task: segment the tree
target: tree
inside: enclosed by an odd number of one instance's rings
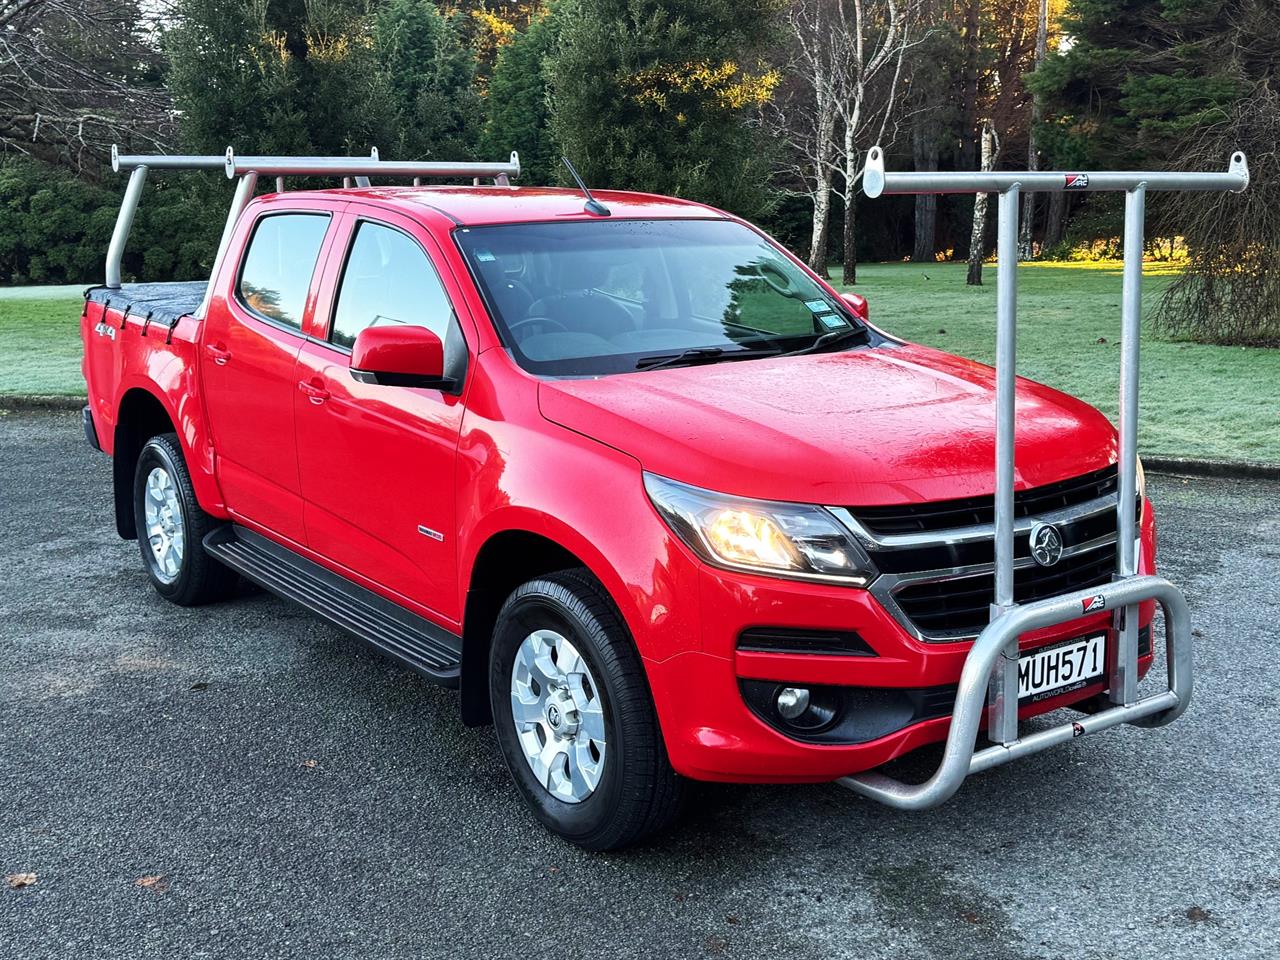
[[[833,194],[844,201],[843,236],[843,283],[853,283],[856,271],[855,218],[857,185],[865,152],[872,142],[880,142],[893,115],[900,90],[905,52],[910,45],[909,30],[919,0],[793,0],[785,19],[788,37],[786,62],[789,79],[766,109],[767,127],[789,148],[783,171],[795,190],[811,199],[813,220],[808,265],[825,274]]]
[[[144,31],[151,21],[142,15],[138,0],[0,0],[0,138],[5,150],[70,167],[93,178],[97,176],[113,142],[154,150],[169,144],[174,133],[169,98],[159,82],[159,53]]]
[[[771,167],[770,145],[760,132],[759,112],[778,82],[777,73],[762,66],[760,59],[776,6],[775,0],[566,0],[558,15],[563,16],[559,43],[547,61],[551,128],[554,136],[591,185],[632,188],[695,198],[746,216],[760,216],[774,200],[766,184]]]
[[[921,20],[927,25],[909,59],[905,95],[905,107],[911,122],[911,138],[914,169],[923,172],[939,170],[943,153],[954,154],[953,146],[960,117],[959,104],[954,78],[961,74],[963,62],[962,42],[959,28],[947,15],[951,6],[950,0],[932,0],[922,9]],[[917,194],[914,199],[914,238],[911,259],[915,262],[933,263],[937,247],[938,196],[934,194]]]
[[[482,139],[481,153],[487,158],[499,158],[514,150],[519,150],[522,167],[522,180],[527,183],[548,183],[556,176],[559,168],[558,150],[550,128],[547,101],[547,75],[543,65],[554,49],[560,23],[554,14],[543,14],[532,21],[526,30],[515,35],[498,53],[486,99],[486,121]]]
[[[826,276],[834,173],[836,169],[836,141],[839,87],[847,68],[848,45],[832,23],[835,8],[840,0],[798,0],[790,5],[785,16],[789,47],[781,60],[787,78],[765,108],[766,130],[786,146],[779,158],[788,191],[807,197],[812,207],[812,226],[807,258],[810,268]]]
[[[1139,149],[1153,151],[1162,144],[1171,167],[1197,170],[1220,170],[1231,152],[1244,151],[1250,163],[1251,183],[1245,194],[1198,193],[1180,194],[1155,209],[1156,232],[1184,235],[1189,253],[1188,267],[1166,292],[1157,308],[1156,325],[1167,336],[1224,344],[1280,347],[1280,110],[1280,29],[1271,0],[1223,0],[1219,3],[1185,0],[1165,6],[1150,26],[1149,71],[1129,79],[1123,107],[1135,126]]]
[[[904,57],[911,44],[910,33],[919,5],[918,0],[852,0],[839,5],[841,32],[848,44],[847,69],[840,84],[837,106],[843,130],[839,151],[842,163],[844,207],[842,283],[856,283],[856,205],[857,185],[861,178],[863,159],[871,143],[882,143],[889,123],[893,116],[901,85]]]
[[[1030,259],[1033,254],[1033,246],[1035,194],[1027,192],[1023,198],[1023,203],[1019,234],[1019,255],[1021,259]],[[1039,0],[1039,11],[1037,22],[1035,57],[1035,66],[1037,70],[1044,62],[1047,52],[1049,0]],[[1042,118],[1042,112],[1039,100],[1033,98],[1031,122],[1028,134],[1027,169],[1033,171],[1039,168],[1039,153],[1036,140],[1036,134]]]
[[[982,272],[985,253],[985,241],[987,217],[988,197],[987,193],[977,193],[975,196],[966,281],[966,285],[982,285]],[[998,140],[992,121],[987,119],[982,125],[980,163],[980,169],[985,172],[993,169],[996,156],[999,150]]]
[[[474,158],[482,124],[482,105],[475,84],[475,59],[463,40],[461,15],[444,15],[431,0],[389,0],[375,18],[374,38],[378,59],[389,89],[398,129],[395,155],[404,159],[443,160]]]

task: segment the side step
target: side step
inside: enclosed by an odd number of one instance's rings
[[[202,541],[207,552],[254,583],[287,600],[291,600],[363,640],[382,653],[437,682],[456,688],[460,679],[462,638],[272,541],[238,525],[229,524],[209,533]]]

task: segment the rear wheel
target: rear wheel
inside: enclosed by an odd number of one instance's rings
[[[536,816],[554,832],[591,850],[611,850],[632,844],[668,825],[678,813],[683,784],[668,761],[644,672],[625,625],[605,591],[585,570],[568,570],[528,582],[515,591],[499,612],[490,659],[490,694],[498,741],[513,779]]]
[[[153,585],[160,595],[179,605],[193,606],[225,598],[234,590],[238,578],[235,573],[204,552],[203,537],[219,523],[204,511],[198,503],[176,434],[169,433],[151,438],[143,447],[136,465],[134,484],[135,525],[143,562]]]

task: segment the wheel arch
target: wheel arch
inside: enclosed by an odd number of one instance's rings
[[[509,527],[490,534],[479,547],[469,568],[463,618],[463,643],[460,686],[462,719],[467,726],[487,725],[492,722],[488,691],[488,656],[498,612],[507,598],[519,585],[539,576],[570,568],[582,568],[591,573],[620,609],[619,594],[621,579],[588,549],[566,537],[522,527]]]
[[[143,447],[154,436],[177,431],[175,419],[165,402],[155,392],[136,386],[128,389],[122,394],[117,411],[112,452],[114,505],[117,534],[127,540],[136,539],[136,532],[133,487],[136,464]]]

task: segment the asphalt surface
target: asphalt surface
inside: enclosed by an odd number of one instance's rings
[[[612,855],[588,855],[544,833],[523,809],[487,730],[467,730],[457,720],[455,697],[378,658],[347,637],[266,594],[252,594],[213,608],[185,611],[162,602],[146,583],[136,550],[112,532],[108,461],[85,447],[74,414],[0,415],[0,875],[37,874],[34,884],[15,890],[0,880],[0,955],[18,957],[532,957],[1041,958],[1272,958],[1280,956],[1280,748],[1276,658],[1279,639],[1280,485],[1151,477],[1160,519],[1163,572],[1188,590],[1198,631],[1196,698],[1182,721],[1155,732],[1122,727],[975,777],[943,809],[917,814],[889,812],[834,786],[706,788],[675,833],[643,849]]]

